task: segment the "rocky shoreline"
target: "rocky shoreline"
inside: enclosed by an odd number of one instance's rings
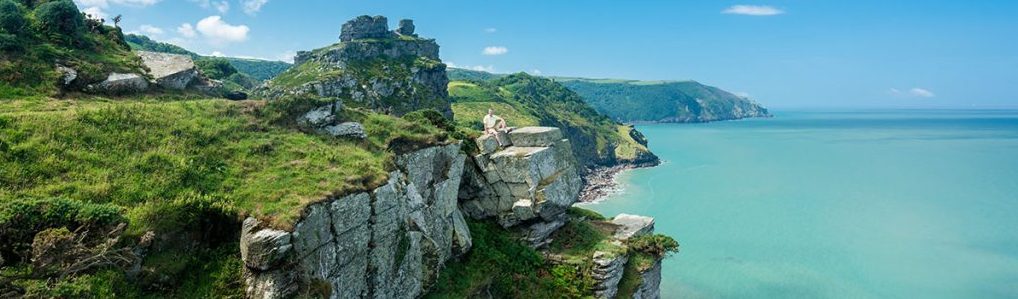
[[[648,164],[624,164],[606,167],[598,167],[590,169],[583,175],[584,185],[579,196],[578,202],[583,203],[590,203],[599,201],[607,196],[620,191],[616,178],[618,174],[624,171],[640,168],[657,166],[660,163],[652,163]]]

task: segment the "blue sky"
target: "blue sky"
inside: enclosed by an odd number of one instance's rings
[[[123,13],[122,27],[205,54],[286,59],[296,51],[316,48],[336,42],[342,22],[362,14],[388,16],[392,25],[402,18],[414,18],[418,34],[438,40],[443,60],[458,67],[480,69],[502,73],[524,71],[548,75],[657,80],[694,80],[746,95],[770,107],[960,107],[983,108],[1018,107],[1018,1],[712,1],[423,1],[223,0],[75,0],[83,10],[110,16]]]

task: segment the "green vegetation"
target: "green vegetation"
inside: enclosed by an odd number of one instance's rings
[[[473,241],[473,246],[470,252],[460,261],[448,263],[446,268],[442,271],[433,289],[425,298],[466,298],[491,295],[496,298],[577,298],[590,296],[593,283],[586,268],[572,264],[551,265],[535,250],[519,242],[518,237],[494,223],[484,222],[468,221]]]
[[[607,115],[616,120],[624,122],[652,121],[697,122],[767,116],[768,113],[766,109],[751,101],[714,87],[704,85],[694,81],[646,81],[574,78],[554,78],[559,82],[583,97],[584,100],[598,111]]]
[[[155,41],[144,35],[129,34],[125,36],[125,40],[131,49],[145,51],[186,55],[194,59],[196,66],[211,78],[224,81],[228,89],[235,90],[252,89],[263,82],[276,76],[290,68],[291,64],[285,62],[243,58],[225,57],[203,56],[172,44]]]
[[[87,19],[71,0],[29,1],[0,0],[0,100],[32,96],[56,94],[60,92],[58,84],[60,74],[55,70],[54,61],[78,71],[77,87],[86,82],[102,81],[109,72],[142,72],[143,66],[141,60],[131,52],[124,40],[120,28],[103,25],[99,20]]]
[[[521,73],[498,77],[491,81],[452,81],[449,85],[449,93],[452,100],[457,124],[463,127],[481,131],[480,120],[489,108],[495,108],[497,113],[507,120],[510,126],[517,127],[535,125],[559,127],[572,144],[574,153],[583,165],[590,166],[600,165],[608,166],[620,163],[644,163],[658,160],[643,145],[634,146],[635,141],[629,133],[623,134],[618,124],[597,112],[583,102],[577,94],[551,80]]]
[[[386,182],[394,152],[407,145],[442,143],[450,133],[436,126],[433,112],[413,113],[402,119],[357,109],[342,110],[343,118],[363,123],[370,138],[363,140],[349,140],[303,133],[290,128],[288,118],[329,100],[290,99],[272,102],[209,100],[162,101],[156,99],[127,101],[92,98],[66,101],[28,99],[0,102],[0,233],[4,272],[19,278],[9,282],[26,293],[38,292],[43,297],[116,295],[120,297],[168,296],[173,297],[241,297],[240,261],[235,248],[240,218],[250,215],[271,221],[276,226],[285,228],[300,215],[303,206],[332,195],[372,189]],[[110,278],[128,274],[112,265],[52,280],[28,265],[28,252],[37,233],[53,228],[104,231],[114,223],[128,223],[118,246],[130,247],[148,232],[155,232],[156,240],[142,264],[142,271],[127,280]]]
[[[615,79],[596,79],[569,77],[549,77],[576,93],[588,104],[596,110],[619,122],[698,122],[735,119],[747,117],[764,117],[769,115],[767,110],[754,102],[715,87],[707,86],[694,81],[646,81]],[[451,80],[472,81],[491,81],[506,77],[507,75],[460,69],[450,69],[449,76]]]

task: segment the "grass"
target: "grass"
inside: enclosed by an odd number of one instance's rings
[[[631,137],[631,132],[633,128],[631,126],[623,125],[618,126],[618,134],[620,137],[620,143],[615,149],[615,154],[618,159],[623,160],[634,160],[638,158],[640,154],[649,151],[647,147],[639,143]]]
[[[471,129],[479,133],[483,131],[483,125],[481,121],[486,114],[489,108],[494,109],[499,116],[506,120],[509,126],[515,127],[538,126],[539,122],[536,118],[528,114],[522,113],[509,104],[497,102],[464,102],[462,103],[453,103],[452,108],[455,116],[455,121],[457,126]]]
[[[0,230],[5,231],[4,241],[18,243],[0,246],[0,252],[6,256],[28,247],[34,233],[50,227],[77,227],[96,224],[128,222],[127,236],[135,238],[147,231],[155,231],[161,243],[144,259],[142,276],[125,283],[120,270],[102,271],[60,280],[23,279],[17,282],[24,289],[41,297],[86,297],[112,293],[119,297],[194,297],[242,298],[241,262],[236,253],[239,223],[245,215],[261,218],[280,228],[288,228],[300,216],[305,205],[350,192],[369,190],[385,183],[395,152],[405,147],[444,143],[450,134],[426,120],[394,117],[356,109],[342,111],[342,119],[361,122],[370,137],[363,140],[343,139],[304,133],[273,121],[288,112],[281,105],[297,105],[283,101],[268,103],[257,101],[234,102],[223,100],[167,100],[157,96],[130,101],[104,98],[69,100],[33,99],[0,101]],[[3,271],[20,271],[6,263]]]
[[[155,101],[127,102],[100,99],[84,101],[0,101],[0,126],[3,161],[0,179],[4,186],[1,193],[9,196],[62,197],[93,203],[109,203],[126,208],[158,211],[164,203],[198,197],[210,197],[236,208],[239,214],[269,219],[284,227],[299,216],[300,207],[333,195],[373,188],[385,182],[392,153],[386,150],[390,141],[398,139],[415,139],[424,142],[441,140],[443,132],[394,117],[362,112],[350,112],[349,117],[363,123],[370,137],[364,141],[344,140],[301,133],[293,130],[264,124],[257,115],[264,105],[257,102],[238,103],[221,100],[162,102]]]

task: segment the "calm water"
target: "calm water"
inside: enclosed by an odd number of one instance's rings
[[[619,177],[625,190],[602,203],[587,206],[611,216],[621,212],[649,215],[657,218],[657,231],[677,237],[682,251],[665,262],[662,290],[664,298],[1018,298],[1018,111],[867,111],[863,112],[778,112],[777,118],[692,125],[646,125],[638,128],[650,138],[652,150],[666,162],[660,167],[627,172]]]

